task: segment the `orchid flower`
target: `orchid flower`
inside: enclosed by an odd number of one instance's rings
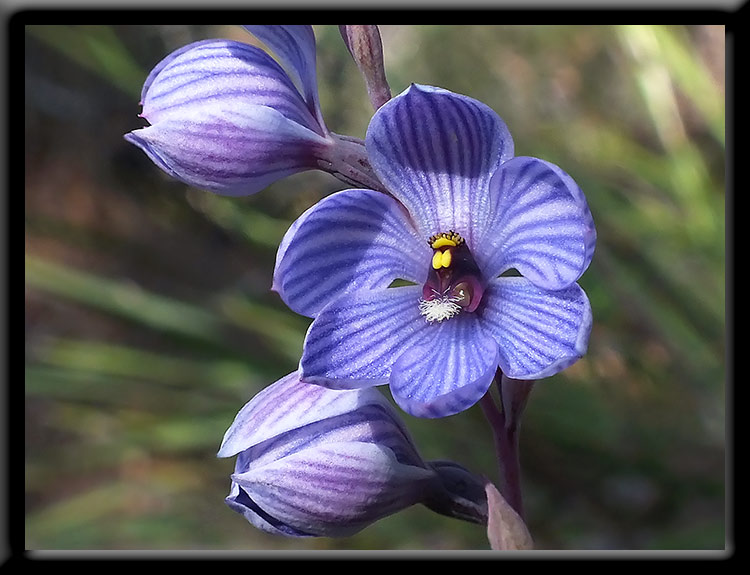
[[[585,353],[592,324],[591,308],[586,294],[576,283],[592,259],[597,234],[583,193],[570,176],[551,163],[533,157],[514,157],[514,144],[505,122],[491,109],[477,100],[434,87],[413,85],[377,110],[367,130],[366,145],[372,167],[389,194],[363,189],[349,189],[328,196],[302,214],[289,229],[278,250],[273,287],[292,310],[315,319],[307,332],[299,368],[301,380],[335,389],[355,389],[387,383],[399,407],[418,417],[444,417],[470,408],[486,393],[498,369],[510,379],[534,380],[550,376],[571,365]]]

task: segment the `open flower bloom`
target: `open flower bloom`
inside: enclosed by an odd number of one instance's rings
[[[307,333],[300,365],[301,380],[333,388],[350,389],[388,383],[396,402],[408,413],[422,417],[440,417],[458,413],[476,403],[486,392],[498,368],[511,379],[537,379],[550,376],[572,364],[585,353],[592,322],[589,300],[576,282],[591,262],[597,234],[584,195],[569,175],[553,164],[532,157],[513,157],[513,142],[505,124],[492,109],[476,100],[438,88],[414,85],[376,111],[367,131],[366,144],[372,167],[391,195],[361,189],[347,190],[332,194],[305,212],[291,227],[279,247],[273,287],[294,311],[315,318]],[[391,286],[398,279],[417,285]]]
[[[337,391],[314,385],[301,383],[295,371],[261,391],[241,409],[225,436],[218,454],[221,458],[238,455],[227,504],[257,527],[271,533],[292,536],[349,536],[377,520],[417,503],[434,504],[440,513],[455,499],[446,492],[444,484],[450,489],[451,478],[440,465],[437,473],[423,462],[393,407],[376,389]]]
[[[144,85],[141,98],[142,115],[151,125],[126,134],[125,138],[143,150],[153,162],[168,174],[185,183],[220,194],[234,196],[254,194],[280,178],[316,167],[320,158],[332,144],[321,114],[317,90],[315,39],[311,26],[245,26],[272,50],[289,73],[261,49],[241,42],[226,40],[210,40],[193,43],[170,54],[153,69]]]

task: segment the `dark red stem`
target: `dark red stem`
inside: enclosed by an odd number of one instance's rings
[[[499,490],[508,503],[518,514],[523,519],[524,517],[520,473],[519,444],[518,437],[520,416],[513,421],[507,420],[504,411],[500,409],[489,390],[480,401],[480,404],[493,432],[496,451],[499,465],[500,481]],[[500,387],[501,375],[499,371],[494,382]]]

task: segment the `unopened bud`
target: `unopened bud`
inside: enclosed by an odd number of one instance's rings
[[[237,457],[227,504],[259,529],[275,534],[290,536],[349,536],[380,519],[428,499],[441,499],[444,489],[435,472],[422,460],[396,411],[380,392],[373,388],[353,390],[331,390],[317,385],[301,383],[298,372],[294,372],[261,391],[242,408],[226,433],[218,456]]]
[[[338,27],[348,49],[364,78],[370,100],[375,110],[391,99],[391,92],[385,74],[381,36],[377,25],[346,25]]]

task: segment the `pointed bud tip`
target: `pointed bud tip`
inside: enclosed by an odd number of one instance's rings
[[[485,486],[488,509],[487,534],[490,545],[493,550],[533,550],[533,541],[526,525],[523,520],[505,499],[491,482],[487,481]]]

